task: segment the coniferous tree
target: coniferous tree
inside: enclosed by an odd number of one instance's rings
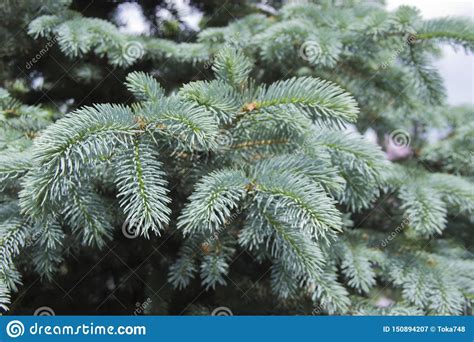
[[[84,70],[117,67],[135,100],[80,106],[65,115],[49,106],[25,105],[15,97],[14,82],[4,82],[0,95],[2,117],[0,171],[2,193],[0,207],[0,304],[5,310],[21,282],[21,273],[39,273],[45,282],[54,280],[62,264],[67,270],[70,255],[103,250],[123,232],[138,247],[155,249],[170,241],[158,264],[148,262],[147,287],[141,294],[155,297],[152,313],[210,313],[213,307],[225,305],[245,314],[253,311],[316,314],[468,314],[473,298],[472,216],[474,207],[472,144],[474,139],[472,107],[447,107],[442,79],[432,63],[444,42],[471,54],[474,48],[474,23],[462,18],[423,20],[415,8],[404,6],[391,13],[375,3],[322,1],[261,7],[248,2],[242,10],[251,13],[220,27],[208,27],[199,32],[194,43],[125,34],[107,20],[83,16],[66,5],[53,7],[29,23],[28,32],[33,38],[57,42],[55,54],[77,61]],[[169,65],[182,66],[188,77],[182,82],[166,82]],[[378,144],[369,141],[361,134],[370,128],[376,133]],[[443,133],[434,144],[426,136],[432,130]],[[394,303],[387,308],[376,302],[385,295]],[[101,85],[95,78],[80,77],[76,80]],[[186,292],[193,294],[187,303],[176,298]],[[241,301],[242,293],[256,299],[249,303]],[[196,301],[205,290],[209,297]],[[167,293],[166,299],[158,294],[158,289]],[[130,240],[119,245],[126,250]]]

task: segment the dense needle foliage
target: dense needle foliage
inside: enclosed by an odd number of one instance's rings
[[[470,313],[474,297],[473,220],[474,199],[473,168],[474,124],[472,107],[447,107],[442,79],[433,64],[442,43],[471,54],[474,49],[474,24],[463,18],[422,19],[416,8],[404,6],[390,13],[377,3],[317,1],[259,6],[250,2],[235,7],[237,17],[221,27],[204,27],[193,40],[161,32],[141,36],[126,34],[110,21],[81,14],[67,1],[50,4],[46,1],[23,4],[16,24],[7,21],[2,32],[9,38],[17,25],[28,25],[20,34],[27,50],[53,42],[32,69],[15,77],[14,66],[22,58],[17,45],[3,54],[3,82],[0,91],[1,130],[0,135],[0,306],[6,311],[22,286],[22,273],[31,281],[38,274],[42,281],[37,288],[73,273],[77,257],[84,268],[104,267],[103,284],[111,279],[125,285],[128,280],[101,264],[97,252],[102,250],[137,258],[139,266],[146,265],[144,290],[130,285],[130,303],[153,298],[149,313],[177,313],[208,314],[216,307],[228,306],[236,313],[337,314],[432,314],[455,315]],[[26,82],[39,74],[45,79],[44,92],[62,105],[57,109]],[[116,96],[103,76],[110,71],[134,98]],[[61,80],[46,62],[50,54],[67,66],[71,80]],[[98,103],[66,85],[73,80],[78,88],[90,86]],[[103,301],[91,286],[87,291],[92,307]],[[4,17],[20,9],[13,3],[5,5]],[[65,87],[61,96],[53,88],[57,82]],[[363,135],[368,131],[375,133],[373,142]],[[435,141],[427,138],[430,131],[437,134]],[[149,249],[160,254],[150,260]],[[24,44],[7,39],[8,44]]]

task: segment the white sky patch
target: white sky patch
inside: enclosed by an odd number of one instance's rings
[[[158,8],[156,12],[156,15],[159,19],[164,20],[169,20],[173,19],[173,15],[168,9],[164,8]]]
[[[44,77],[40,75],[35,77],[31,80],[31,87],[36,90],[41,89],[43,88],[45,79],[44,78]]]
[[[167,0],[167,3],[171,5],[175,8],[178,13],[180,19],[190,28],[195,31],[199,31],[199,22],[201,21],[203,14],[196,8],[191,5],[189,0]]]
[[[116,12],[116,19],[119,25],[120,25],[119,30],[124,33],[135,35],[145,35],[149,34],[150,30],[150,26],[145,17],[142,10],[141,6],[136,3],[127,2],[118,5]]]

